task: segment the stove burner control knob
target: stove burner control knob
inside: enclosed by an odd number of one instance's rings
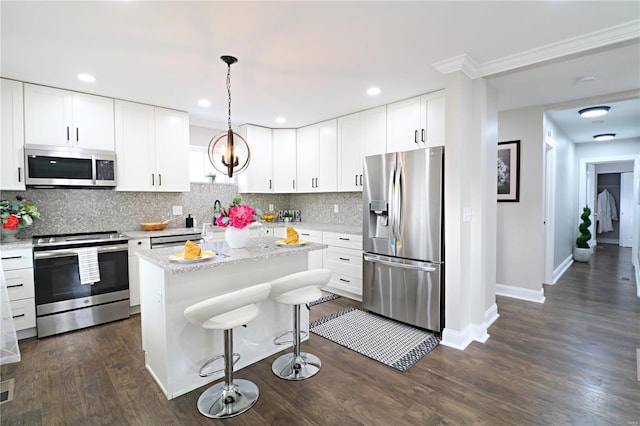
[[[44,239],[40,238],[39,238],[36,243],[36,244],[40,245],[38,244],[42,244],[44,243]]]
[[[51,237],[48,242],[50,243],[54,243],[55,242],[55,238],[53,237]]]

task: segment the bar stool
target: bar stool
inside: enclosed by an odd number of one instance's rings
[[[197,406],[202,415],[212,418],[229,418],[245,412],[255,404],[259,396],[258,387],[251,381],[233,378],[233,367],[240,358],[240,354],[233,354],[233,328],[244,325],[258,317],[259,309],[256,303],[263,301],[268,297],[270,290],[270,284],[264,283],[208,299],[190,306],[184,310],[184,315],[189,322],[207,329],[218,330],[224,330],[224,355],[217,356],[207,361],[200,369],[200,377],[206,377],[223,370],[203,373],[209,365],[220,358],[224,358],[225,362],[224,373],[224,381],[213,385],[200,395]]]
[[[317,373],[321,367],[321,361],[317,356],[300,351],[301,332],[300,327],[300,305],[309,303],[323,296],[320,288],[327,284],[331,276],[331,271],[327,269],[315,269],[285,276],[270,282],[271,286],[270,298],[277,302],[294,306],[293,312],[294,330],[283,333],[274,339],[274,344],[279,345],[291,343],[278,341],[285,335],[292,333],[293,337],[293,352],[281,356],[272,363],[272,370],[276,376],[288,380],[302,380],[311,377]]]

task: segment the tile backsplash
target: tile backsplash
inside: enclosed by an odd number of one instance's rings
[[[212,221],[214,201],[219,199],[223,206],[228,206],[234,197],[241,196],[244,202],[267,211],[270,203],[274,205],[274,210],[293,209],[300,210],[302,222],[333,223],[352,225],[361,225],[362,221],[361,193],[277,194],[238,194],[236,185],[229,184],[191,183],[191,192],[179,193],[137,192],[123,192],[111,190],[83,189],[36,189],[30,188],[25,191],[0,191],[0,199],[13,199],[16,195],[20,195],[34,203],[41,214],[41,218],[34,221],[33,225],[21,231],[19,238],[26,238],[37,235],[84,232],[141,230],[140,222],[162,221],[170,219],[169,228],[181,228],[185,226],[185,219],[189,213],[195,218],[197,225]],[[172,206],[182,206],[183,214],[179,216],[172,215]],[[338,213],[334,213],[334,205],[338,205]]]

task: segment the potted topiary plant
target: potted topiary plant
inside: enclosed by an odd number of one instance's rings
[[[576,240],[576,246],[574,249],[573,257],[575,261],[582,262],[589,262],[593,252],[589,244],[591,238],[591,234],[589,230],[591,223],[590,216],[592,211],[587,207],[585,206],[581,215],[582,222],[579,226],[580,236]]]

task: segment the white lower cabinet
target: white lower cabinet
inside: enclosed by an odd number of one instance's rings
[[[293,227],[298,233],[299,239],[321,244],[323,243],[323,235],[322,231],[311,230],[307,229],[299,228],[292,224],[287,224]],[[316,250],[308,253],[308,269],[321,269],[323,266],[323,250]],[[274,228],[274,236],[280,238],[286,238],[286,226]]]
[[[11,308],[12,317],[15,329],[17,332],[22,330],[35,329],[36,325],[34,280],[32,251],[29,247],[28,249],[2,249],[1,257],[2,267],[5,273],[7,291]]]
[[[360,301],[362,300],[362,237],[359,235],[328,232],[323,232],[323,243],[329,246],[324,252],[323,267],[333,272],[330,281],[324,289],[331,292]]]
[[[136,306],[140,305],[140,290],[139,267],[139,258],[136,254],[136,251],[150,249],[150,238],[143,238],[141,239],[133,239],[128,241],[128,257],[129,279],[130,307]]]

